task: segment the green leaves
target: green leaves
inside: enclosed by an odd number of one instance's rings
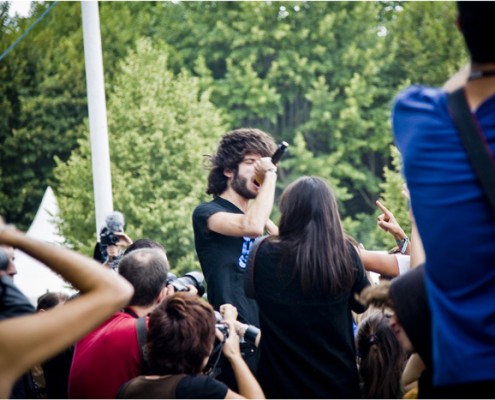
[[[258,127],[291,144],[290,152],[281,163],[278,192],[303,173],[326,177],[336,189],[349,232],[359,234],[366,247],[382,243],[374,232],[375,202],[383,188],[380,183],[398,173],[391,160],[390,106],[399,89],[410,83],[440,85],[467,60],[462,38],[454,26],[455,2],[214,2],[196,2],[99,2],[115,208],[125,212],[133,237],[147,236],[165,242],[175,265],[190,265],[192,235],[189,211],[204,197],[206,173],[202,168],[204,154],[211,153],[219,136],[228,129],[244,126]],[[87,117],[86,93],[80,3],[62,1],[0,65],[0,213],[23,228],[28,228],[48,183],[61,198],[66,233],[75,247],[91,252],[95,233]],[[31,18],[8,20],[6,3],[0,3],[1,45],[5,49],[48,5],[36,1]],[[383,196],[391,203],[397,202],[391,197],[392,185]]]
[[[146,237],[159,241],[166,249],[173,268],[196,269],[198,264],[191,264],[191,255],[194,251],[191,217],[194,207],[205,198],[206,177],[203,168],[203,154],[213,151],[219,138],[225,132],[220,114],[206,97],[199,92],[199,81],[187,73],[175,74],[168,69],[166,46],[153,45],[149,39],[137,41],[136,47],[120,65],[108,104],[108,125],[110,148],[114,209],[123,212],[126,218],[126,232],[134,239]],[[60,190],[58,194],[61,204],[64,234],[75,246],[87,252],[91,250],[96,240],[94,221],[83,221],[82,215],[92,215],[94,207],[88,196],[92,191],[91,174],[82,172],[91,170],[88,137],[86,132],[86,137],[68,162],[59,164],[55,172]],[[80,216],[74,213],[74,209],[81,210]],[[74,175],[72,171],[78,171],[82,174]]]

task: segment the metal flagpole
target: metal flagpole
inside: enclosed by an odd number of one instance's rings
[[[98,5],[98,1],[81,1],[86,75],[89,119],[91,146],[93,181],[96,221],[96,233],[98,238],[99,231],[105,224],[105,217],[113,211],[112,186],[111,177],[106,108],[100,28]]]

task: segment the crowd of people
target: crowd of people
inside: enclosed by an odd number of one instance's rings
[[[344,232],[333,188],[322,178],[304,175],[283,188],[279,201],[280,218],[277,224],[270,219],[275,200],[278,166],[271,158],[277,147],[272,136],[256,128],[241,128],[225,133],[212,157],[206,191],[213,200],[197,205],[192,216],[196,254],[205,278],[207,293],[193,283],[180,290],[170,282],[170,267],[165,248],[153,239],[143,238],[134,241],[123,232],[123,219],[112,220],[116,228],[102,231],[106,241],[97,244],[93,259],[69,249],[36,241],[0,219],[0,397],[7,398],[449,398],[491,397],[495,384],[495,271],[495,214],[465,151],[448,105],[450,93],[462,91],[495,166],[495,48],[490,43],[495,34],[495,4],[491,2],[458,2],[458,25],[470,55],[470,65],[449,79],[442,89],[413,85],[397,95],[392,111],[393,137],[402,155],[405,184],[402,193],[408,202],[411,232],[406,233],[386,205],[379,201],[377,226],[390,234],[397,246],[388,255],[369,251]],[[55,271],[79,291],[71,297],[61,293],[46,293],[38,299],[36,308],[15,285],[15,248],[28,254]],[[380,273],[380,282],[373,284],[369,272]]]

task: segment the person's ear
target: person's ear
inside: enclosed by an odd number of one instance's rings
[[[167,297],[168,291],[167,286],[164,286],[160,292],[157,298],[156,299],[156,304],[161,304],[162,301]]]
[[[224,176],[225,176],[230,179],[231,178],[232,178],[234,174],[232,170],[230,168],[226,168],[225,170],[224,168]]]

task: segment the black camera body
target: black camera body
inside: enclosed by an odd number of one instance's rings
[[[100,242],[101,244],[106,246],[115,245],[119,242],[120,238],[114,234],[115,233],[111,231],[106,227],[104,227],[101,232],[100,235]]]
[[[216,329],[218,329],[223,335],[225,340],[226,339],[227,339],[229,335],[229,328],[227,324],[220,322],[222,321],[222,317],[220,313],[217,311],[215,311],[216,324],[215,325]]]
[[[185,291],[189,291],[188,285],[194,286],[197,290],[200,297],[205,293],[204,278],[203,274],[196,271],[192,271],[187,273],[182,277],[178,278],[175,274],[169,272],[167,276],[166,285],[172,285],[177,292]]]

